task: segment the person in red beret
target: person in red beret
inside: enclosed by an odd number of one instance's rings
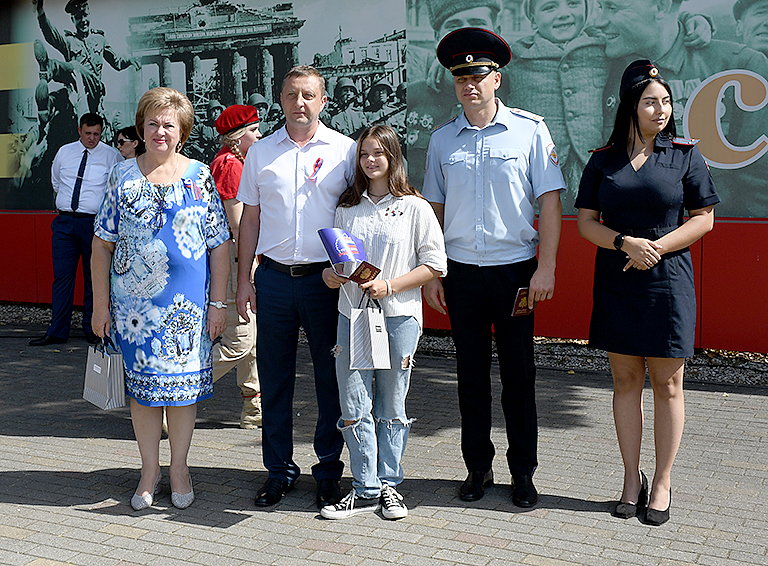
[[[254,318],[249,323],[238,315],[235,302],[236,285],[237,261],[237,243],[243,204],[236,199],[245,156],[255,141],[262,137],[259,128],[259,112],[254,106],[234,105],[225,109],[215,122],[215,127],[221,138],[222,148],[211,163],[211,169],[217,189],[224,204],[234,245],[230,246],[231,271],[227,291],[227,304],[221,306],[227,309],[227,328],[213,348],[213,382],[217,381],[232,369],[237,367],[237,382],[243,398],[243,407],[240,420],[240,427],[246,429],[256,429],[262,424],[260,389],[256,360],[256,327]]]

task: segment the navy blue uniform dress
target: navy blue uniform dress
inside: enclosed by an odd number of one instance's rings
[[[597,247],[593,293],[593,309],[588,340],[592,347],[620,354],[648,357],[681,358],[693,356],[693,350],[696,314],[696,304],[691,256],[688,248],[663,255],[655,266],[647,270],[630,269],[622,271],[628,260],[625,252]],[[637,172],[632,168],[626,148],[613,146],[595,152],[584,169],[575,207],[599,211],[604,225],[625,235],[655,240],[681,226],[684,219],[684,210],[694,210],[717,204],[720,200],[702,155],[691,140],[671,139],[660,133],[656,139],[653,153]]]

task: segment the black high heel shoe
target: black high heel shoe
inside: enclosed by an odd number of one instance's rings
[[[670,518],[671,496],[672,491],[670,487],[670,500],[667,509],[662,511],[658,510],[648,507],[646,511],[645,523],[652,526],[659,526],[667,522]]]
[[[641,481],[641,489],[638,495],[638,499],[637,503],[625,503],[620,501],[616,506],[612,514],[616,518],[626,519],[637,516],[638,510],[647,507],[648,501],[648,481],[646,476],[643,471],[640,471]]]

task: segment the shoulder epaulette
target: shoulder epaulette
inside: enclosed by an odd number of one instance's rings
[[[432,129],[432,133],[433,133],[440,129],[456,120],[459,116],[459,114],[457,114],[445,122],[441,124],[436,126]]]
[[[522,117],[538,122],[542,121],[543,117],[528,111],[517,108],[510,108],[511,112]]]
[[[678,137],[676,137],[671,140],[672,142],[673,143],[681,145],[694,146],[699,143],[700,139],[693,139]]]
[[[595,153],[603,151],[612,147],[612,144],[609,144],[602,147],[589,150],[588,153]]]

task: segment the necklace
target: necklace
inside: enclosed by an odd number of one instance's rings
[[[376,194],[372,194],[369,190],[368,192],[368,197],[375,201],[373,202],[377,202],[379,201],[389,194],[390,194],[389,191],[379,195]]]
[[[140,168],[140,170],[146,181],[152,185],[162,186],[166,185],[170,185],[177,172],[179,161],[178,155],[176,155],[175,166],[173,171],[170,177],[166,183],[152,183]]]

